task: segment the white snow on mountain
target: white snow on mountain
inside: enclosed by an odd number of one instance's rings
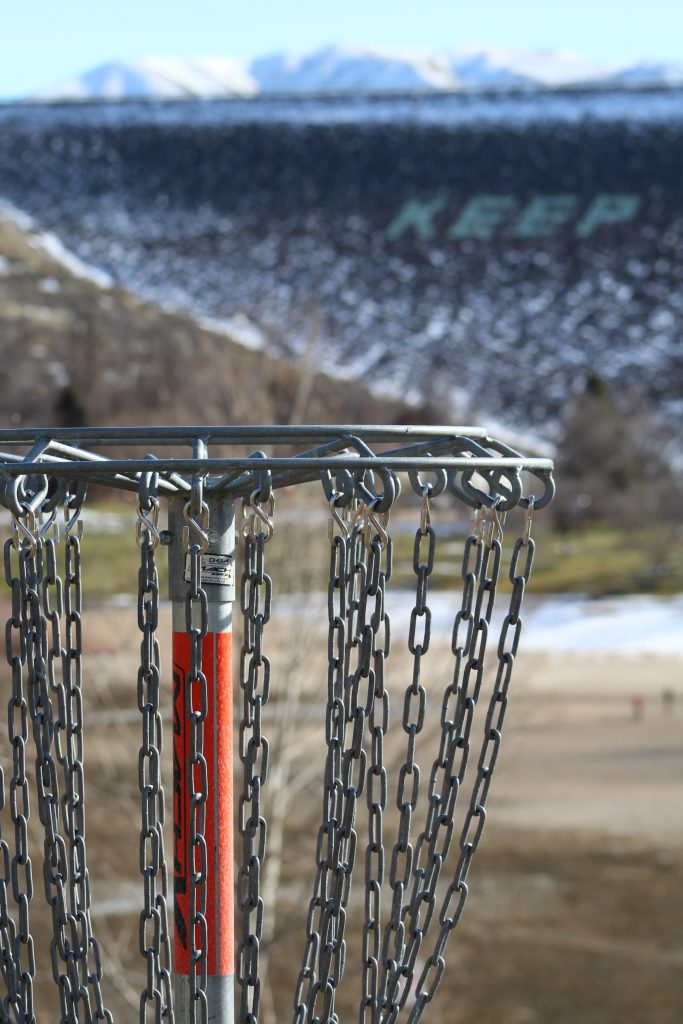
[[[494,50],[488,52],[488,60],[497,66],[506,70],[508,74],[516,75],[538,85],[546,86],[589,85],[607,81],[614,69],[610,67],[602,67],[574,53],[567,53],[562,50]]]
[[[206,58],[190,61],[158,57],[150,57],[138,61],[109,63],[90,70],[81,75],[55,85],[36,94],[33,99],[49,101],[58,100],[115,100],[151,98],[160,99],[207,98],[253,95],[256,91],[256,85],[246,68],[236,61],[220,58]]]
[[[516,69],[508,59],[510,55],[505,51],[477,49],[477,50],[457,50],[447,56],[449,67],[455,81],[460,88],[471,89],[483,88],[498,89],[514,88],[536,84],[531,76],[523,69]]]
[[[262,93],[341,92],[357,91],[404,92],[423,90],[451,90],[458,86],[445,58],[441,55],[415,54],[399,54],[359,47],[328,47],[321,50],[299,54],[281,53],[256,59],[250,64],[250,70]]]
[[[566,52],[513,51],[492,47],[471,48],[435,53],[400,53],[365,47],[332,46],[317,50],[298,53],[283,52],[260,57],[247,64],[225,58],[186,60],[157,57],[105,64],[31,96],[32,101],[212,98],[261,95],[306,94],[394,93],[558,88],[564,86],[607,85],[626,88],[683,85],[683,65],[644,63],[622,66],[601,66]]]

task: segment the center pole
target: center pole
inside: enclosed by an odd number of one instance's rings
[[[234,553],[235,546],[234,505],[230,500],[207,496],[209,508],[209,547],[201,557],[201,586],[207,594],[208,630],[202,644],[202,671],[206,678],[206,717],[204,724],[203,756],[206,763],[206,909],[206,956],[208,1021],[212,1024],[234,1024],[234,893],[233,838],[232,630],[232,604],[235,599]],[[198,1003],[193,1014],[190,983],[191,961],[190,897],[192,856],[190,827],[189,766],[191,728],[187,713],[187,687],[191,672],[191,648],[186,621],[186,602],[190,580],[190,563],[183,546],[184,498],[169,501],[169,585],[173,619],[173,789],[174,937],[174,1000],[176,1024],[190,1024],[201,1019]],[[202,928],[195,928],[195,944],[202,948]],[[195,789],[201,785],[199,769],[195,769]],[[201,964],[196,964],[197,988],[201,974]]]

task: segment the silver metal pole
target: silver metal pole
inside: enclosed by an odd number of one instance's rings
[[[235,550],[234,505],[230,500],[209,496],[209,548],[201,557],[201,585],[207,596],[207,632],[202,643],[202,671],[206,679],[206,718],[204,722],[203,756],[206,763],[206,811],[205,838],[207,851],[206,904],[206,994],[209,1023],[234,1024],[234,918],[232,670],[232,604],[235,599]],[[173,848],[175,904],[174,983],[175,1020],[179,1024],[200,1020],[198,1004],[194,1015],[191,1005],[191,972],[196,970],[196,988],[201,988],[201,963],[191,964],[192,938],[189,922],[192,852],[189,825],[191,809],[188,786],[191,776],[187,688],[190,671],[190,641],[187,618],[189,575],[189,558],[184,551],[182,537],[185,499],[174,498],[169,501],[169,587],[173,613],[173,751],[174,837]],[[201,772],[195,768],[194,789],[200,785]],[[195,943],[201,947],[200,930],[195,930]]]

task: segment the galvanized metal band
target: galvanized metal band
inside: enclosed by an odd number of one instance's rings
[[[207,979],[206,991],[208,1010],[208,1021],[212,1024],[222,1024],[233,1019],[233,1015],[235,980],[233,975],[215,976],[209,975]],[[173,979],[175,1014],[175,1024],[192,1024],[188,1009],[190,997],[190,988],[188,976],[175,974]]]

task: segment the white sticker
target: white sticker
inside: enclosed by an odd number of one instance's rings
[[[230,587],[234,586],[234,570],[233,557],[226,554],[201,554],[201,580],[202,584],[220,585]],[[185,582],[191,582],[191,566],[190,555],[186,554],[184,576]]]

